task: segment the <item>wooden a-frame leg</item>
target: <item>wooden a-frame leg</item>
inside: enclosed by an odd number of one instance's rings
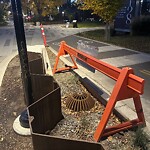
[[[59,54],[56,58],[53,70],[53,74],[55,74],[55,72],[56,72],[59,60]]]
[[[145,119],[142,106],[140,98],[140,95],[135,96],[137,97],[133,97],[135,107],[138,118],[141,123],[142,121],[145,126]]]
[[[100,123],[99,123],[94,135],[94,139],[97,141],[99,141],[102,136],[103,133],[105,129],[111,114],[113,110],[118,99],[119,99],[120,93],[122,94],[122,90],[123,92],[124,88],[127,88],[124,86],[127,86],[127,78],[130,71],[128,68],[124,68],[121,72],[119,76],[115,86],[109,100],[107,104],[104,112],[100,121]]]
[[[72,55],[69,54],[74,65],[73,69],[74,68],[75,69],[76,68],[77,70],[78,67]]]

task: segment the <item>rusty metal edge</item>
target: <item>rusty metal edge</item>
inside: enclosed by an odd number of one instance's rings
[[[41,150],[41,148],[45,150],[51,150],[49,149],[56,150],[71,150],[69,149],[76,150],[93,150],[93,148],[94,147],[95,147],[94,149],[97,150],[105,150],[103,146],[99,143],[86,141],[84,140],[80,140],[64,138],[61,138],[57,136],[43,135],[45,134],[41,135],[43,134],[32,133],[32,137],[37,141],[32,141],[35,142],[39,141],[39,137],[40,139],[41,140],[40,136],[41,138],[42,136],[42,139],[41,143],[43,143],[41,146],[39,143],[36,145],[34,145],[34,148],[37,150]],[[50,143],[46,142],[48,141],[52,142]],[[55,147],[52,146],[57,146],[57,148]],[[86,143],[87,145],[86,147],[85,145]],[[91,146],[92,148],[89,147]],[[46,148],[49,147],[48,149]],[[37,146],[38,144],[38,148]],[[83,147],[84,144],[84,148]],[[77,144],[79,145],[76,145]]]

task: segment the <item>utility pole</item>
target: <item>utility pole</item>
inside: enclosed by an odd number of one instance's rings
[[[28,107],[33,102],[32,91],[32,87],[31,78],[29,70],[28,59],[27,52],[26,41],[24,29],[23,17],[21,4],[21,0],[11,0],[12,10],[14,22],[15,32],[16,34],[16,38],[18,50],[20,60],[21,68],[22,79],[23,87],[25,95],[25,102]],[[29,128],[29,124],[28,119],[27,110],[26,110],[22,112],[19,119],[21,126],[25,128]]]

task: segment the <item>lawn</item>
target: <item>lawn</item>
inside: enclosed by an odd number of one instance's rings
[[[101,22],[95,21],[86,21],[82,22],[77,22],[77,27],[80,28],[87,28],[98,27],[103,26],[105,25]],[[70,23],[69,28],[73,28],[73,23]]]
[[[78,28],[83,28],[87,27],[85,28],[91,27],[95,27],[104,26],[104,24],[100,22],[92,21],[94,22],[90,21],[85,21],[87,22],[78,22]]]
[[[131,49],[138,51],[144,52],[146,53],[150,53],[150,36],[132,36],[128,34],[117,34],[119,35],[112,36],[109,42],[107,43],[113,44],[119,46],[120,46]],[[104,30],[93,30],[95,31],[91,31],[80,33],[77,35],[85,37],[99,41],[106,42],[104,38]]]

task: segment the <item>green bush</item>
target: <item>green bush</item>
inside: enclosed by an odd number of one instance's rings
[[[150,35],[150,16],[141,16],[141,17],[134,19],[131,25],[131,31],[132,35]]]
[[[42,17],[38,15],[36,15],[29,21],[31,22],[35,23],[33,24],[36,25],[36,22],[40,22],[41,24]]]
[[[142,128],[138,128],[135,133],[134,139],[134,143],[135,147],[138,147],[142,149],[143,150],[148,150],[148,145],[149,139],[148,135],[144,132]]]
[[[0,6],[0,25],[5,24],[6,21],[5,20],[6,12],[2,6]]]

